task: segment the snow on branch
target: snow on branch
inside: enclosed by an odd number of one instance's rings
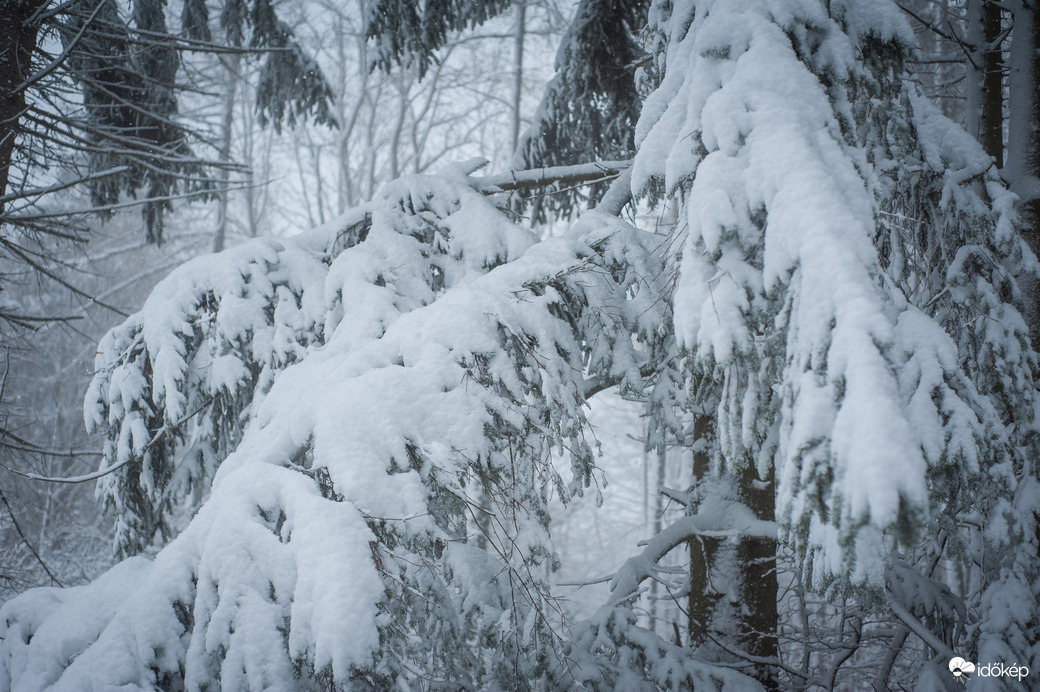
[[[603,182],[615,178],[631,165],[631,161],[598,161],[590,163],[566,166],[546,167],[494,175],[474,179],[474,184],[487,194],[503,191],[521,190],[541,187],[556,186],[562,187]]]
[[[105,478],[101,491],[120,518],[126,552],[159,548],[155,560],[128,560],[92,584],[60,594],[31,592],[5,606],[1,679],[13,685],[44,670],[45,684],[162,686],[175,677],[195,686],[293,688],[301,677],[320,687],[355,679],[380,688],[422,677],[506,687],[519,678],[569,680],[546,577],[558,560],[548,540],[549,497],[569,498],[589,483],[593,461],[584,415],[586,377],[641,387],[647,351],[667,316],[653,238],[608,215],[592,214],[567,236],[535,244],[530,233],[513,223],[457,168],[439,177],[411,177],[389,183],[377,200],[328,226],[281,242],[266,240],[191,261],[157,286],[145,306],[102,340],[85,412],[88,422],[107,437],[102,469],[125,464]],[[212,495],[181,534],[165,546],[163,532],[199,484],[212,480]],[[80,630],[58,628],[72,611],[82,612]]]
[[[640,584],[654,572],[656,566],[666,554],[691,539],[699,536],[721,538],[757,537],[775,540],[777,536],[777,526],[775,522],[757,519],[749,508],[741,503],[733,501],[715,501],[704,503],[696,514],[682,517],[648,540],[641,554],[627,560],[610,582],[610,602],[602,608],[610,609],[636,595]]]

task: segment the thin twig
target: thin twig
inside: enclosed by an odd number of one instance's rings
[[[68,484],[77,484],[96,480],[112,473],[134,462],[142,460],[145,452],[156,444],[171,430],[175,430],[199,413],[207,406],[212,403],[215,397],[210,397],[182,419],[171,425],[164,424],[141,450],[136,454],[119,463],[90,474],[72,477],[52,477],[18,471],[0,462],[0,466],[10,472],[30,480],[45,482]]]
[[[37,561],[42,567],[53,583],[60,587],[64,586],[51,571],[42,558],[29,541],[22,529],[11,507],[1,488],[0,490],[0,499],[12,521],[15,529],[20,538]]]
[[[17,86],[10,95],[13,96],[21,93],[37,82],[44,78],[67,61],[71,53],[83,38],[89,28],[105,5],[107,0],[101,0],[91,14],[86,20],[80,30],[66,46],[61,54],[55,57],[52,62]]]

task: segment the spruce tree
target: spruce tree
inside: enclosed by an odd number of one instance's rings
[[[655,57],[664,79],[646,101],[636,135],[633,189],[679,198],[686,236],[674,297],[676,338],[685,355],[687,409],[694,415],[694,442],[709,455],[713,474],[736,480],[735,504],[723,514],[758,522],[776,520],[780,540],[793,554],[791,567],[813,591],[857,601],[868,616],[884,619],[886,610],[936,652],[934,676],[955,651],[978,660],[1035,660],[1037,579],[1035,482],[1036,478],[1036,361],[1020,313],[1021,295],[1014,279],[1034,272],[1035,260],[1014,229],[1013,199],[997,180],[981,147],[923,98],[906,72],[914,40],[896,5],[855,3],[804,4],[657,2],[650,12],[666,48]],[[582,644],[623,669],[635,667],[663,687],[704,681],[699,659],[746,666],[768,687],[785,674],[776,651],[764,658],[755,634],[776,642],[776,611],[760,604],[780,597],[764,591],[753,560],[715,572],[746,610],[721,626],[733,636],[727,647],[682,650],[607,608],[590,621]],[[639,582],[651,575],[644,563],[712,526],[719,507],[691,507],[691,515],[615,577],[611,604],[633,603]],[[972,572],[985,586],[953,594],[935,567],[945,559],[986,568]],[[981,535],[968,518],[978,512],[995,520],[1001,529]],[[1006,598],[1017,593],[1022,607],[1012,616]],[[996,623],[1014,626],[997,644]],[[755,501],[757,490],[777,486]]]

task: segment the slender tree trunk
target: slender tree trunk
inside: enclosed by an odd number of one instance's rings
[[[37,10],[46,4],[46,0],[0,0],[0,213],[5,209],[3,198],[8,192],[10,170],[13,160],[15,142],[19,132],[21,117],[26,108],[25,92],[17,89],[31,76],[31,60],[37,44],[38,25],[28,23]]]
[[[310,202],[310,195],[308,191],[310,187],[306,178],[305,167],[300,154],[300,146],[297,144],[293,146],[293,154],[296,165],[296,171],[299,179],[301,199],[307,214],[308,219],[308,227],[313,229],[317,224]]]
[[[248,164],[245,189],[244,193],[247,217],[248,232],[251,238],[257,236],[257,196],[254,184],[254,158],[255,148],[251,122],[245,121],[243,143],[246,149],[243,153],[244,159]]]
[[[338,187],[338,213],[341,214],[358,203],[355,180],[356,172],[351,168],[352,139],[360,113],[367,99],[369,72],[364,40],[358,40],[356,47],[357,53],[358,73],[352,83],[348,72],[349,61],[347,57],[346,32],[342,16],[337,15],[337,35],[336,52],[339,69],[337,108],[340,125],[338,132],[337,163]],[[347,104],[348,94],[356,95],[348,112]]]
[[[247,220],[249,237],[256,237],[259,233],[259,215],[257,207],[258,202],[255,190],[254,175],[251,167],[246,174],[246,187],[247,193],[246,197],[247,207]]]
[[[365,134],[365,174],[362,199],[370,199],[375,191],[375,184],[377,157],[375,134],[375,129],[380,109],[380,102],[382,95],[382,88],[381,83],[368,102],[368,110]]]
[[[389,151],[390,175],[391,179],[396,179],[400,174],[399,148],[408,104],[408,87],[402,79],[399,95],[398,109],[394,127],[391,135]]]
[[[665,482],[667,455],[666,451],[659,449],[657,457],[656,479],[654,485],[653,511],[651,531],[651,537],[660,534],[663,528],[663,496],[662,492]],[[649,602],[649,609],[650,631],[657,632],[659,589],[658,582],[655,578],[650,581]]]
[[[327,202],[323,182],[324,178],[321,167],[321,145],[314,142],[310,129],[303,127],[303,137],[305,138],[308,151],[310,155],[312,169],[315,177],[316,199],[318,218],[318,224],[324,224],[326,220],[325,207]]]
[[[523,85],[523,67],[524,45],[526,30],[526,2],[522,0],[517,5],[517,16],[514,37],[514,77],[511,122],[511,151],[515,154],[518,143],[521,123],[521,105]]]
[[[969,134],[981,142],[983,62],[983,0],[967,0],[966,9],[966,37],[967,47],[965,83],[965,110],[964,125]]]
[[[218,173],[220,188],[218,200],[218,220],[217,227],[214,237],[213,252],[221,252],[225,247],[228,223],[229,191],[229,166],[231,159],[231,148],[233,129],[233,120],[241,59],[237,52],[221,57],[220,61],[224,74],[224,107],[220,143],[218,157],[222,165]]]

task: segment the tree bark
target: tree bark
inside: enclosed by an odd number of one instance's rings
[[[1003,167],[1004,161],[1003,130],[1003,81],[1004,61],[1000,43],[1002,12],[997,3],[986,1],[982,8],[983,33],[982,64],[983,68],[980,139],[984,149],[996,162],[998,168]]]
[[[772,660],[779,660],[777,599],[778,587],[776,564],[776,539],[745,537],[738,547],[738,563],[741,567],[741,586],[744,617],[740,623],[739,640],[745,651],[755,656]],[[740,498],[759,520],[775,521],[774,480],[760,480],[754,466],[749,465],[739,478]],[[754,675],[767,690],[779,689],[774,666],[755,666]]]
[[[33,54],[37,45],[39,25],[30,22],[37,10],[46,4],[46,0],[0,0],[0,213],[4,211],[10,173],[16,141],[20,128],[20,122],[27,105],[24,90],[19,88],[31,75]]]
[[[745,535],[736,546],[714,538],[696,537],[688,541],[690,561],[690,587],[687,624],[688,646],[715,648],[712,639],[727,640],[728,646],[751,656],[756,662],[747,672],[758,680],[766,690],[779,690],[775,666],[760,664],[762,660],[779,661],[777,597],[779,590],[776,567],[776,540]],[[710,458],[706,451],[695,451],[693,455],[693,476],[702,497],[710,493],[734,494],[759,520],[775,521],[774,482],[760,480],[754,467],[750,466],[738,475],[712,479]],[[695,442],[710,438],[715,418],[710,415],[695,416],[693,432]],[[722,651],[717,654],[740,666],[748,666],[748,660]],[[736,601],[722,600],[724,594],[736,594]]]
[[[651,528],[651,536],[659,535],[663,527],[663,516],[664,508],[662,492],[665,486],[667,455],[666,450],[658,450],[655,482],[653,487],[654,493]],[[657,632],[659,588],[657,579],[652,579],[650,584],[648,610],[649,622],[648,629],[652,632]]]
[[[719,543],[718,539],[699,536],[688,541],[690,590],[688,597],[687,635],[689,647],[696,648],[706,643],[716,605],[720,595],[713,586],[711,576],[711,569]],[[708,480],[711,474],[709,455],[705,450],[693,452],[693,478],[695,483],[702,483]],[[707,416],[695,416],[693,427],[693,437],[695,441],[704,439],[710,435],[712,418]]]
[[[983,0],[967,0],[966,9],[966,30],[967,50],[965,68],[965,110],[964,125],[969,134],[981,142],[983,59],[983,28],[982,8]]]
[[[1009,137],[1004,177],[1020,199],[1019,212],[1022,234],[1034,253],[1040,256],[1040,94],[1040,56],[1036,53],[1040,45],[1040,23],[1033,8],[1019,2],[1013,5],[1014,23],[1011,37],[1008,108],[1009,113],[1008,130]],[[1040,344],[1040,289],[1033,277],[1023,277],[1022,281],[1026,298],[1026,317],[1034,347]]]

